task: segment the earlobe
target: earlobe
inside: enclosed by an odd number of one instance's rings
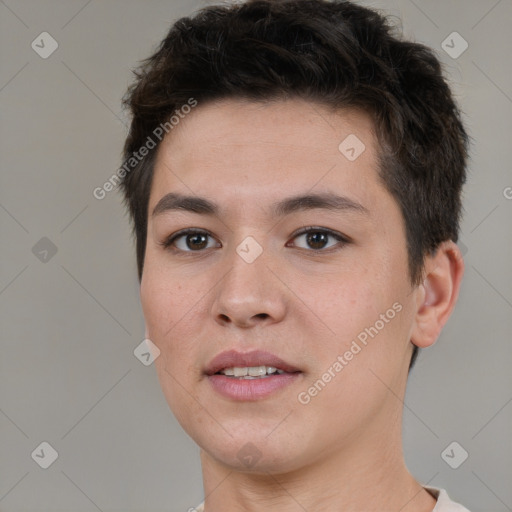
[[[413,344],[421,348],[425,348],[434,344],[438,338],[441,331],[455,307],[464,270],[464,263],[459,249],[453,241],[446,241],[439,246],[435,254],[426,258],[425,265],[425,277],[422,284],[418,288],[417,310],[411,340]]]

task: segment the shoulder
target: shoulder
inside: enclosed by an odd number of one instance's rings
[[[438,488],[432,487],[424,486],[426,490],[436,498],[437,502],[435,507],[432,512],[470,512],[467,508],[460,504],[451,500],[446,490]]]

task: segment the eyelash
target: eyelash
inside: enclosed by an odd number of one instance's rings
[[[333,246],[326,249],[304,249],[317,254],[321,252],[327,253],[334,252],[331,250],[339,250],[345,245],[351,243],[351,241],[348,237],[344,236],[339,233],[326,228],[314,227],[307,227],[293,234],[292,239],[294,239],[302,235],[310,233],[322,233],[334,238],[341,243],[340,247]],[[176,232],[159,244],[171,252],[189,254],[206,252],[203,250],[189,250],[185,251],[172,247],[175,241],[188,235],[203,235],[215,238],[206,230],[188,228],[183,230]]]

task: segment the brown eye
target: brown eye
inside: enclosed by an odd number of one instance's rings
[[[187,229],[174,234],[165,241],[162,245],[167,248],[183,252],[200,252],[206,248],[212,247],[209,243],[209,238],[213,240],[210,234],[204,231],[194,230]]]
[[[208,235],[200,233],[199,234],[185,235],[185,243],[187,247],[194,250],[197,249],[204,249],[207,245],[207,241]]]
[[[306,245],[299,248],[312,249],[316,251],[321,251],[325,249],[329,249],[334,246],[338,245],[342,246],[350,241],[347,238],[338,233],[331,231],[331,230],[309,227],[298,233],[293,237],[296,239],[302,237]],[[329,244],[328,246],[330,238],[334,243]]]
[[[320,232],[314,232],[306,234],[306,240],[309,246],[315,249],[320,249],[324,248],[328,241],[330,235]]]

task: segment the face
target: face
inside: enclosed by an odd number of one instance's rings
[[[149,338],[161,352],[155,363],[165,398],[181,425],[211,459],[226,466],[251,471],[289,471],[369,442],[380,443],[396,422],[401,404],[394,394],[402,395],[412,348],[410,341],[417,304],[417,292],[409,280],[404,222],[398,206],[377,176],[377,143],[371,118],[360,111],[331,112],[324,107],[297,99],[264,104],[231,99],[197,106],[163,141],[158,153],[149,203],[147,246],[141,286],[141,300]],[[168,194],[201,198],[213,204],[194,204]],[[240,378],[248,366],[253,378]],[[308,199],[290,200],[301,196],[316,196]]]

